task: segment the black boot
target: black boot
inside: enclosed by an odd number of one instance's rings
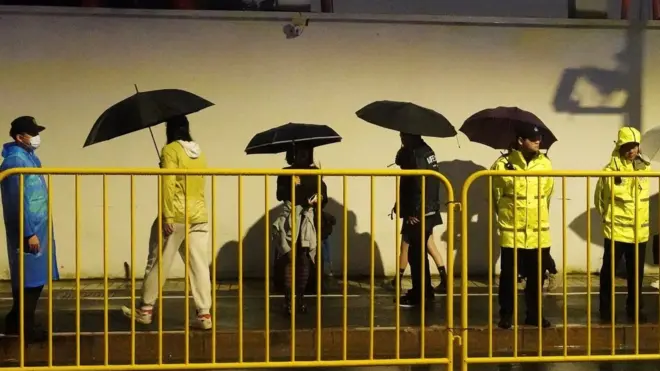
[[[289,315],[291,314],[291,295],[289,290],[287,289],[285,289],[285,291],[283,307],[284,312]]]
[[[435,291],[439,293],[446,293],[447,291],[447,274],[445,270],[444,269],[440,269],[440,282],[437,287],[436,285]]]
[[[307,306],[303,295],[301,295],[297,297],[297,304],[299,312],[304,314],[307,313]]]

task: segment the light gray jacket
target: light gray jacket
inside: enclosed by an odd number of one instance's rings
[[[309,254],[312,260],[315,260],[317,245],[316,229],[314,223],[314,208],[304,208],[298,205],[295,210],[297,216],[295,221],[297,231],[296,235],[296,239],[300,241],[300,246],[309,250]],[[275,247],[280,254],[284,254],[291,251],[292,241],[292,224],[291,201],[286,201],[283,205],[283,210],[273,223],[273,230],[272,237]]]

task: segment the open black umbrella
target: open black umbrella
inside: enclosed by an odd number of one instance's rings
[[[132,96],[120,101],[109,108],[97,119],[90,132],[83,147],[112,139],[127,134],[157,125],[175,117],[193,113],[214,105],[211,102],[192,93],[177,89],[168,89],[138,92],[136,86],[136,93]],[[158,153],[158,147],[152,132],[151,134]]]
[[[297,145],[303,145],[311,147],[315,147],[338,142],[342,140],[341,136],[333,129],[326,125],[307,124],[297,123],[289,123],[257,134],[251,139],[245,150],[246,154],[272,154],[285,152]]]
[[[358,117],[372,124],[396,131],[425,136],[446,138],[457,136],[457,131],[453,126],[442,114],[427,108],[409,102],[385,101],[372,102],[355,113]]]
[[[460,129],[472,142],[480,143],[495,149],[508,149],[516,138],[516,134],[520,127],[525,125],[537,127],[541,136],[540,149],[548,149],[557,139],[547,126],[534,114],[516,107],[498,107],[480,111],[474,114],[466,120]]]

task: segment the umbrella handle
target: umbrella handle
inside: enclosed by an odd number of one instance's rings
[[[149,127],[149,131],[152,139],[152,141],[156,150],[159,160],[160,162],[160,154],[157,143],[156,143],[154,135],[151,127]],[[134,86],[136,94],[140,93],[139,92],[139,90],[137,84],[134,84]]]
[[[158,156],[160,162],[160,155],[158,147],[152,130],[150,126],[149,131],[151,135],[152,140]]]

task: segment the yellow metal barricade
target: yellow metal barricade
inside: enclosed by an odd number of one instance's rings
[[[24,198],[25,178],[43,174],[48,188],[49,241],[48,256],[48,348],[25,347],[23,300],[21,300],[20,335],[13,348],[16,361],[4,360],[5,370],[81,370],[218,369],[438,364],[453,365],[453,343],[457,338],[453,330],[453,286],[454,194],[449,181],[442,175],[432,171],[354,170],[214,169],[194,171],[163,169],[11,169],[0,174],[0,182],[11,176],[19,176],[20,200]],[[216,282],[217,211],[216,178],[231,176],[238,178],[238,277],[237,314],[216,310],[217,303],[222,301],[213,289],[212,330],[207,332],[190,331],[189,318],[189,280],[190,272],[188,242],[186,237],[185,271],[185,325],[183,330],[171,331],[163,329],[163,316],[156,314],[157,330],[142,331],[134,321],[130,321],[130,331],[115,331],[110,327],[115,315],[111,313],[108,271],[110,230],[108,211],[108,178],[120,176],[129,177],[130,224],[131,308],[136,307],[136,249],[135,176],[150,176],[158,178],[158,300],[155,307],[163,311],[161,262],[163,245],[162,194],[163,178],[170,176],[183,177],[186,185],[191,177],[211,177],[211,205],[212,283]],[[343,185],[343,283],[341,325],[323,325],[323,295],[316,295],[316,327],[303,329],[296,319],[296,284],[291,285],[292,310],[290,317],[290,329],[271,328],[271,319],[280,313],[273,313],[270,292],[270,237],[272,220],[268,220],[270,192],[268,182],[268,176],[316,176],[320,195],[321,177],[341,177]],[[423,298],[417,324],[401,325],[398,277],[395,301],[390,299],[396,322],[377,328],[375,320],[384,308],[377,307],[375,267],[375,178],[388,177],[396,182],[397,216],[399,201],[398,194],[400,178],[420,175],[423,195],[427,177],[436,177],[445,185],[447,206],[447,247],[448,267],[445,324],[427,329]],[[54,191],[52,180],[57,175],[74,177],[75,205],[75,333],[53,333],[54,313],[59,310],[53,302],[52,263],[52,199]],[[89,320],[81,308],[81,222],[80,179],[86,176],[102,176],[103,255],[103,331],[98,333],[81,332],[81,325]],[[348,177],[370,177],[370,256],[363,257],[370,260],[369,327],[349,327],[348,226]],[[264,204],[265,218],[264,311],[260,313],[244,313],[244,290],[243,263],[245,250],[243,240],[243,181],[245,177],[264,177]],[[244,328],[245,316],[263,316],[264,328],[257,330]],[[238,321],[237,330],[217,328],[218,319],[232,315]],[[321,210],[317,207],[317,261],[321,262]],[[422,259],[426,255],[425,218],[421,215]],[[368,337],[368,346],[351,347],[350,340]],[[19,254],[21,294],[24,280],[24,256]],[[321,293],[321,264],[317,264],[317,293]],[[292,241],[296,241],[296,212],[292,216]],[[23,218],[25,210],[20,202],[20,235],[24,232]],[[399,223],[397,218],[395,238],[398,253],[400,240]],[[188,221],[188,187],[185,187],[185,216]],[[299,352],[305,346],[314,346],[314,351]],[[429,330],[432,334],[431,349],[426,335]],[[295,199],[295,182],[292,180],[292,194]],[[295,258],[296,243],[292,243],[292,254]],[[191,223],[185,223],[187,237]],[[295,263],[290,276],[295,277]],[[425,209],[423,196],[421,209]],[[25,246],[21,238],[20,249]],[[409,337],[415,333],[416,340]]]
[[[532,362],[595,362],[656,360],[660,359],[658,336],[658,318],[650,318],[651,325],[640,325],[639,320],[640,277],[635,273],[635,311],[633,323],[625,324],[612,318],[602,323],[593,320],[599,318],[597,305],[591,305],[598,292],[592,289],[591,276],[592,268],[590,260],[593,255],[591,240],[592,223],[598,223],[598,229],[603,221],[593,218],[590,211],[594,205],[594,177],[613,187],[624,179],[634,184],[635,195],[633,208],[637,211],[639,182],[660,179],[660,172],[562,171],[501,171],[485,170],[473,174],[465,181],[461,196],[462,209],[461,218],[461,310],[462,370],[467,371],[472,364],[486,364]],[[516,229],[519,225],[516,213],[523,212],[517,201],[522,196],[518,194],[516,184],[535,177],[551,177],[561,182],[555,181],[553,199],[561,199],[561,210],[550,208],[550,213],[561,213],[561,224],[552,223],[558,219],[550,217],[550,231],[561,231],[561,239],[552,243],[553,252],[561,249],[563,284],[563,292],[550,294],[561,298],[562,320],[549,328],[523,325],[519,318],[520,303],[517,278],[520,271],[517,255],[525,246],[513,245],[514,257],[513,290],[514,304],[512,329],[495,328],[499,316],[493,309],[495,300],[492,263],[494,251],[500,248],[493,242],[498,232],[495,206],[493,202],[493,180],[499,177],[508,177],[515,191],[507,197],[513,198],[514,241],[518,240]],[[478,201],[488,198],[488,230],[483,232],[488,234],[488,314],[477,314],[471,300],[478,300],[481,293],[470,293],[469,288],[469,254],[484,254],[481,246],[471,245],[468,228],[471,204],[476,203],[467,196],[475,181],[488,177],[488,195],[480,195]],[[586,193],[586,240],[583,246],[567,246],[567,178],[582,178]],[[585,292],[575,293],[568,290],[566,271],[568,251],[585,251],[587,264]],[[539,284],[538,291],[539,319],[543,317],[543,280],[544,270],[541,249],[537,246],[528,246],[535,249],[539,268],[536,273]],[[577,315],[576,311],[568,312],[568,302],[586,296],[586,323],[572,322],[571,315]],[[611,297],[612,312],[616,314],[615,295],[614,260],[612,260]],[[541,210],[540,203],[542,199],[539,180],[537,194],[533,202],[540,202],[533,210]],[[635,249],[635,272],[639,271],[639,249]],[[610,203],[615,204],[614,192],[610,192]],[[641,223],[635,214],[635,230]],[[604,249],[610,249],[614,257],[614,243]],[[539,224],[532,233],[542,233]],[[609,217],[614,224],[614,207]],[[640,339],[648,339],[645,343],[640,344]],[[635,231],[635,242],[640,242]]]

